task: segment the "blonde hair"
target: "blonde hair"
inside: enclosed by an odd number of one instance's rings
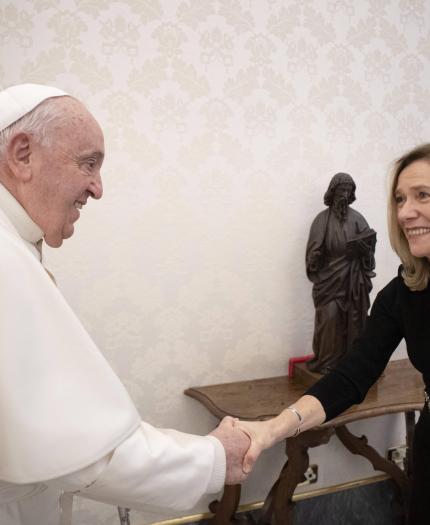
[[[430,144],[422,144],[405,154],[395,162],[391,173],[390,190],[388,201],[388,224],[389,236],[392,248],[397,254],[401,260],[403,267],[402,276],[406,285],[410,290],[415,291],[424,290],[428,285],[430,274],[430,261],[425,257],[416,257],[412,255],[409,248],[409,244],[399,224],[397,217],[397,205],[395,199],[395,194],[399,177],[402,171],[415,161],[424,160],[430,164]]]

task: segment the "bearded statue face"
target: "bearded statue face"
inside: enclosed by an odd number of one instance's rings
[[[332,209],[334,213],[340,222],[344,222],[346,219],[348,208],[348,204],[350,200],[350,197],[353,191],[353,186],[348,183],[341,183],[336,186],[334,191],[333,198]]]

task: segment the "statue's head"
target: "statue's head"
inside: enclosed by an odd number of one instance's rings
[[[356,186],[354,181],[350,175],[346,173],[336,173],[332,178],[329,184],[329,186],[324,196],[324,205],[331,207],[334,203],[337,198],[341,199],[345,199],[348,205],[355,201],[355,192]]]

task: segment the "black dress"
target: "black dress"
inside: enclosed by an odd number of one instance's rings
[[[319,399],[326,413],[326,420],[332,419],[351,406],[361,402],[369,389],[382,373],[395,349],[403,338],[405,339],[409,358],[416,369],[422,373],[428,391],[430,384],[430,285],[424,291],[410,291],[402,280],[400,267],[398,275],[377,295],[361,336],[355,340],[351,352],[340,362],[336,368],[307,390],[306,394],[311,395]],[[428,479],[430,471],[430,414],[425,406],[416,427],[413,447],[413,480],[411,510],[411,525],[430,524],[430,483]]]

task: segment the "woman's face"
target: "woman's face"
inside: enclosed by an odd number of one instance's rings
[[[424,160],[417,160],[405,168],[399,175],[394,195],[397,211],[397,218],[400,226],[409,244],[409,248],[412,255],[416,257],[426,257],[430,260],[430,161]]]

